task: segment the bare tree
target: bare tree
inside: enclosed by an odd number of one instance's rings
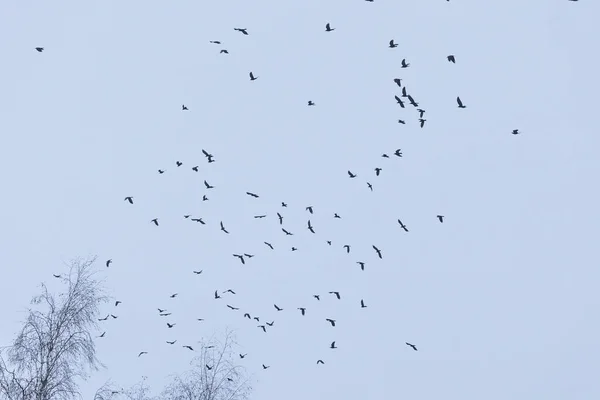
[[[96,370],[103,365],[96,357],[96,349],[92,334],[98,330],[97,319],[100,304],[109,300],[104,291],[103,283],[97,279],[92,268],[96,258],[85,260],[75,260],[69,266],[68,276],[60,278],[66,286],[65,291],[57,296],[49,292],[43,283],[41,293],[32,299],[36,309],[29,309],[27,320],[11,346],[4,348],[0,352],[0,396],[8,400],[68,400],[80,397],[77,379],[87,379],[90,370]],[[2,353],[8,354],[6,359]]]
[[[183,374],[172,376],[172,380],[162,392],[159,398],[165,400],[243,400],[247,399],[252,389],[245,368],[236,363],[238,356],[235,352],[236,343],[232,331],[226,330],[223,340],[211,339],[202,343],[198,350],[201,354],[190,361],[192,368]],[[143,393],[139,390],[133,390],[127,391],[126,396],[129,400],[150,400],[147,394],[147,386],[141,385]]]

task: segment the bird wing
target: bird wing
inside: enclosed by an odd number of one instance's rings
[[[463,104],[460,98],[461,97],[457,97],[457,99],[456,99],[459,106],[463,106]]]

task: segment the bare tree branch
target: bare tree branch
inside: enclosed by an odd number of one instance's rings
[[[227,330],[222,341],[211,339],[201,344],[200,355],[194,358],[189,364],[193,367],[183,374],[172,376],[172,380],[162,392],[159,398],[163,400],[246,400],[252,389],[244,367],[236,365],[237,355],[234,348],[237,344],[231,331]],[[143,381],[139,387],[127,392],[126,396],[128,400],[151,400],[148,396],[148,388]]]
[[[0,351],[0,394],[11,400],[68,400],[80,397],[77,379],[86,379],[91,371],[103,366],[96,357],[96,349],[92,334],[98,330],[97,319],[100,304],[107,302],[109,298],[105,295],[103,283],[97,279],[92,268],[96,258],[86,260],[75,260],[70,264],[68,276],[60,279],[67,285],[66,291],[56,296],[48,291],[46,285],[42,284],[41,293],[32,299],[35,309],[29,309],[24,325],[11,346]],[[2,352],[7,355],[7,363]]]

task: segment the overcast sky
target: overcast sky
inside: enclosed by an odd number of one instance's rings
[[[145,374],[158,391],[168,375],[185,369],[193,354],[164,340],[191,345],[227,327],[235,329],[255,386],[253,398],[297,400],[311,398],[354,399],[390,398],[433,399],[600,399],[598,296],[599,157],[597,22],[600,4],[592,0],[421,1],[363,0],[243,1],[20,1],[0,4],[0,172],[0,243],[2,259],[0,344],[9,344],[18,330],[27,304],[42,280],[59,289],[51,274],[65,272],[64,261],[97,253],[111,293],[124,304],[106,309],[120,318],[105,323],[106,337],[98,341],[99,357],[108,367],[82,386],[87,399],[108,377],[124,387],[136,383]],[[419,129],[417,109],[407,103],[402,110],[393,97],[402,94],[392,79],[399,77],[425,113],[426,125]],[[266,334],[242,316],[244,311],[276,323]],[[169,330],[155,308],[168,308],[177,327]],[[231,288],[238,294],[215,301],[212,292]],[[255,254],[244,266],[231,253]],[[184,213],[203,218],[206,226],[183,219]],[[284,215],[284,227],[295,235],[283,234],[275,213]],[[200,149],[211,152],[217,161],[208,165]],[[371,245],[380,247],[384,259],[378,259]],[[467,108],[458,109],[455,96],[460,96]],[[407,340],[419,347],[417,353],[404,344]],[[456,55],[456,65],[445,60],[448,54]],[[326,293],[339,290],[341,301]],[[306,230],[309,218],[317,234]],[[247,27],[249,36],[232,30]],[[230,235],[218,230],[222,220]],[[324,318],[337,319],[333,329]],[[391,155],[401,147],[403,158]],[[296,307],[308,308],[304,318]],[[216,188],[205,190],[204,179]],[[387,48],[391,38],[400,46]],[[122,200],[133,195],[133,206]],[[403,57],[411,67],[400,68]],[[334,339],[339,349],[327,348]],[[410,232],[400,229],[398,217]]]

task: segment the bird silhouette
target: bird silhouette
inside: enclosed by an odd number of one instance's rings
[[[107,268],[108,267],[109,267],[112,262],[112,259],[108,259],[110,260],[107,260],[105,264]]]
[[[250,192],[246,192],[246,194],[250,196],[255,198],[259,198],[260,197],[256,194]]]
[[[248,35],[247,28],[234,28],[234,30],[240,32],[245,35]]]
[[[401,108],[405,108],[404,102],[402,100],[399,96],[395,95],[394,96],[394,97],[396,101],[400,106]]]
[[[380,249],[379,249],[374,245],[372,246],[373,248],[376,252],[379,258],[382,259],[382,254]]]
[[[219,41],[210,41],[210,43],[215,44],[221,44],[221,42]]]
[[[324,364],[324,362],[323,361],[319,359],[318,361],[317,359],[317,365],[320,364]],[[368,1],[373,1],[371,0],[365,0]]]
[[[350,245],[347,245],[347,244],[342,247],[345,248],[348,254],[349,252],[350,254]]]
[[[354,177],[358,176],[350,171],[347,171],[350,178],[356,178]]]
[[[217,299],[221,298],[221,296],[219,295],[217,290],[215,290],[214,294],[214,298]]]
[[[190,350],[190,351],[194,351],[194,350],[191,346],[187,345],[186,345],[181,346]]]
[[[121,301],[117,300],[114,305],[115,307],[122,303]]]
[[[455,57],[454,55],[448,55],[447,58],[448,61],[454,63],[456,62]]]
[[[403,59],[401,62],[401,68],[408,68],[410,65],[410,63],[406,63],[406,59]]]
[[[42,52],[44,51],[44,48],[42,47],[37,47],[34,49],[41,53]]]
[[[239,354],[239,357],[242,359],[246,357],[247,356],[247,352],[246,354]]]
[[[220,230],[227,234],[229,234],[229,231],[226,230],[221,220],[220,225]]]
[[[401,83],[402,79],[398,78],[394,78],[393,80],[397,85],[398,87],[402,87]]]
[[[188,110],[188,107],[184,105],[182,105],[182,110]]]
[[[317,294],[314,295],[312,296],[318,300],[320,300],[320,295],[315,295]]]
[[[302,307],[300,307],[297,309],[301,311],[301,315],[304,316],[306,311],[306,308]]]
[[[170,298],[174,298],[177,297],[178,293],[173,293],[175,294],[170,295]]]
[[[332,319],[327,318],[326,321],[328,321],[332,326],[333,327],[337,326],[336,325],[336,321]]]
[[[274,308],[278,311],[282,311],[283,309],[279,307],[275,304],[274,303]]]
[[[150,221],[155,224],[157,226],[159,226],[158,219],[156,218]]]
[[[139,353],[138,356],[139,358],[141,355],[148,354],[148,352],[144,351],[143,351]]]
[[[220,54],[229,54],[228,50],[224,49],[221,49],[220,52]]]
[[[251,81],[253,81],[257,79],[259,78],[257,77],[255,77],[252,71],[251,73],[250,71],[249,76]]]
[[[194,269],[193,273],[198,275],[202,273],[203,271],[204,270],[196,271]]]
[[[333,341],[330,346],[330,349],[337,349],[336,344],[335,346],[336,342],[334,341]]]
[[[398,47],[398,44],[394,43],[394,40],[393,39],[389,41],[389,48],[394,48]]]
[[[340,293],[337,291],[330,291],[329,294],[334,294],[337,298],[339,301],[341,298]]]
[[[239,308],[229,305],[226,306],[232,310],[239,310]]]
[[[362,271],[363,270],[364,272],[365,266],[365,262],[359,262],[361,261],[357,262],[357,265],[358,263]]]
[[[127,197],[125,197],[124,201],[128,201],[131,204],[133,204],[133,197],[129,196]]]
[[[419,112],[419,118],[423,118],[425,111],[425,110],[419,108],[419,109],[416,110]]]
[[[325,27],[326,32],[330,32],[335,30],[335,28],[331,28],[330,25],[330,23],[327,23]]]
[[[444,216],[440,215],[437,215],[437,217],[440,222],[441,223],[445,222],[443,220]]]
[[[272,246],[273,245],[267,242],[265,242],[263,243],[269,247],[269,248],[273,250],[275,248]]]
[[[308,220],[308,230],[314,234],[315,232],[312,225],[311,224],[310,220]]]
[[[234,255],[232,256],[239,258],[242,264],[245,264],[245,259],[244,261],[243,255],[232,254]]]
[[[171,345],[173,345],[178,341],[176,340],[172,341],[167,341],[165,342]]]
[[[421,118],[419,119],[420,125],[420,127],[423,128],[426,121],[426,120]]]
[[[204,180],[204,184],[207,189],[212,189],[215,187],[211,185],[205,180]]]
[[[394,155],[399,156],[397,157],[402,157],[402,153],[401,149],[397,149],[394,153]]]
[[[400,226],[404,231],[409,232],[407,228],[402,222],[399,218],[398,220],[397,220]]]
[[[378,167],[374,169],[377,177],[378,176],[379,176],[381,171],[383,171],[381,170],[383,169]]]
[[[314,106],[315,104],[313,101],[309,100],[308,102],[308,106]]]
[[[412,350],[418,351],[416,346],[410,343],[406,342],[405,342],[407,346],[411,346],[410,347],[414,349]]]
[[[513,135],[516,135],[520,133],[518,129],[514,129],[512,132]]]
[[[271,367],[269,366],[264,365],[266,364],[262,364],[262,368],[266,370],[267,369]]]
[[[361,299],[360,304],[361,304],[361,308],[367,308],[367,307],[364,302],[365,301]]]
[[[457,96],[456,100],[458,104],[458,108],[466,108],[466,107],[462,102],[459,96],[458,98]]]

